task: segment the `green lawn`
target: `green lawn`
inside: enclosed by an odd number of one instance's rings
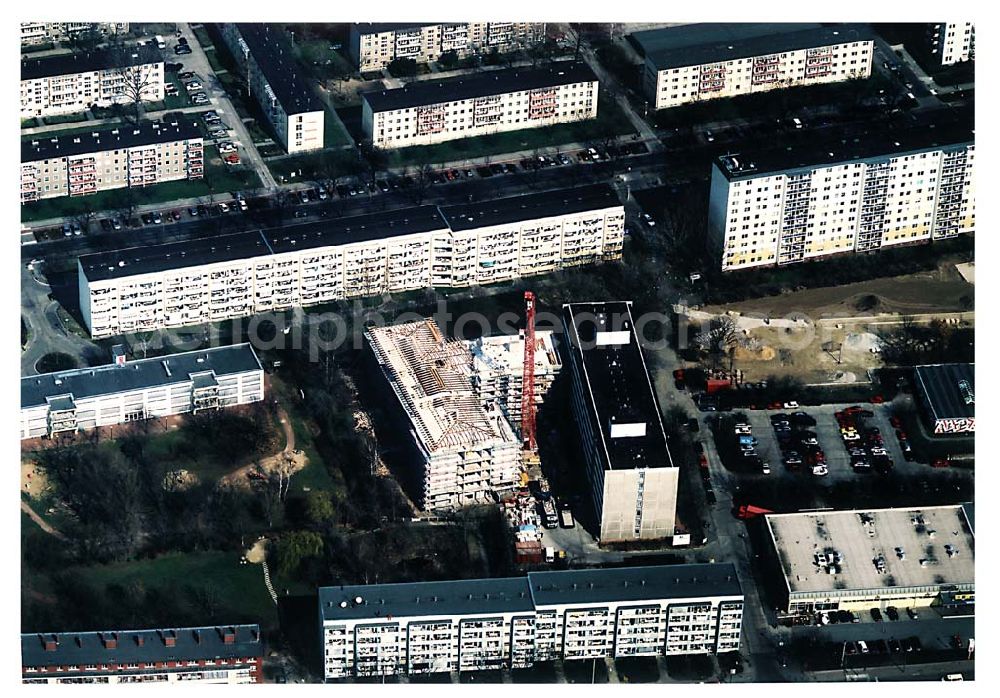
[[[202,25],[193,29],[196,39],[204,49],[213,48],[215,47],[206,28]]]
[[[205,150],[205,169],[204,178],[199,180],[184,180],[162,183],[132,191],[138,205],[157,203],[163,203],[258,187],[261,181],[254,171],[244,168],[235,170],[223,164],[215,147],[207,146]],[[21,209],[22,222],[27,222],[79,215],[83,212],[113,210],[120,207],[124,189],[115,189],[81,197],[65,197],[43,200],[23,205]]]
[[[38,121],[34,118],[29,118],[25,119],[21,118],[21,124],[20,129],[32,128],[38,126]]]
[[[79,566],[70,569],[72,573],[97,588],[104,588],[110,584],[126,585],[140,581],[147,588],[158,588],[170,592],[192,585],[211,585],[216,589],[224,607],[234,615],[258,618],[263,626],[274,626],[277,622],[276,608],[266,590],[261,567],[253,564],[241,565],[239,553],[211,551],[188,553],[168,553],[152,559],[105,565]]]
[[[317,152],[289,156],[268,160],[266,163],[273,176],[278,180],[292,181],[313,180],[347,174],[357,170],[358,156],[353,150],[325,150]],[[296,173],[294,179],[290,175]]]
[[[407,166],[428,163],[440,163],[541,148],[576,142],[585,142],[597,140],[610,136],[625,135],[635,132],[630,122],[615,100],[609,95],[602,93],[599,99],[598,116],[594,120],[496,134],[455,140],[435,145],[413,147],[390,151],[388,157],[391,166]]]
[[[44,121],[46,125],[51,125],[65,123],[74,123],[88,120],[85,112],[77,112],[75,113],[45,116]]]
[[[207,59],[212,69],[217,75],[220,73],[226,72],[226,68],[219,59],[217,51],[214,47],[206,48],[204,52]]]

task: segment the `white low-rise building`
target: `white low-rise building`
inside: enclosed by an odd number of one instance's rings
[[[224,23],[217,25],[221,35],[229,50],[248,79],[251,91],[278,137],[278,141],[288,154],[324,148],[325,106],[302,74],[303,68],[295,59],[295,49],[279,25],[256,23]]]
[[[625,211],[613,189],[605,184],[581,187],[450,207],[427,206],[289,226],[274,230],[248,232],[84,255],[78,260],[80,308],[85,324],[95,338],[136,331],[199,324],[377,294],[433,288],[466,287],[500,282],[574,266],[621,258]]]
[[[719,256],[722,271],[789,264],[840,254],[876,251],[901,245],[927,243],[975,231],[975,137],[967,120],[953,121],[931,121],[903,131],[876,129],[854,141],[815,142],[803,147],[739,153],[716,159],[712,172],[708,233],[709,248]]]
[[[672,462],[658,404],[645,363],[629,302],[567,303],[563,315],[567,361],[570,368],[571,401],[584,460],[583,465],[599,527],[599,537],[602,542],[669,538],[675,535],[675,518],[679,469]]]
[[[143,187],[169,181],[202,178],[204,171],[203,136],[195,121],[181,121],[170,123],[148,122],[106,130],[60,136],[39,135],[21,141],[21,203],[63,196],[81,196],[111,189]]]
[[[630,38],[645,58],[643,73],[643,90],[650,104],[656,110],[707,100],[763,92],[781,88],[836,82],[870,77],[874,44],[872,32],[861,25],[843,25],[743,23],[689,24],[633,33]]]
[[[545,36],[545,23],[533,22],[455,22],[414,24],[396,23],[357,23],[351,25],[349,51],[352,58],[361,71],[381,70],[397,59],[411,59],[417,62],[436,61],[443,53],[452,52],[459,58],[491,51],[505,52],[527,48],[542,41]]]
[[[325,680],[349,677],[527,668],[538,662],[560,659],[592,659],[733,652],[739,650],[744,598],[734,565],[722,563],[540,572],[531,572],[525,577],[329,587],[319,589],[319,616]]]
[[[519,68],[491,71],[440,80],[417,81],[403,87],[362,93],[362,124],[365,135],[376,148],[402,148],[596,118],[599,87],[597,78],[586,63],[563,61],[536,68]]]
[[[246,404],[262,401],[264,388],[263,370],[251,345],[242,344],[127,362],[121,353],[115,364],[21,377],[21,439],[44,437],[153,418]]]
[[[130,52],[122,50],[97,50],[87,53],[62,54],[40,58],[22,58],[20,87],[21,101],[20,118],[42,117],[83,111],[93,106],[108,107],[114,104],[130,104],[138,94],[144,102],[164,100],[164,61],[154,46],[133,47]]]

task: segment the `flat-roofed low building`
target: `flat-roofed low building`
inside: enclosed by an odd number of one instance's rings
[[[130,361],[118,360],[115,364],[21,377],[21,439],[44,437],[153,418],[247,404],[262,400],[264,391],[263,370],[251,344],[242,344]]]
[[[873,33],[864,25],[844,24],[826,26],[798,23],[710,23],[681,25],[634,33],[631,39],[645,59],[643,74],[643,91],[654,109],[662,109],[702,101],[763,92],[781,88],[836,82],[870,77],[874,43]]]
[[[820,511],[767,515],[765,519],[776,571],[783,578],[784,611],[794,615],[841,609],[856,611],[893,606],[899,609],[937,605],[958,605],[974,603],[975,536],[971,504],[887,509]]]
[[[135,684],[168,683],[190,686],[194,684],[246,684],[263,682],[262,663],[264,652],[259,625],[241,625],[86,632],[21,633],[22,684]]]
[[[822,138],[794,146],[784,146],[739,152],[719,157],[713,163],[709,206],[708,247],[717,255],[722,271],[791,264],[841,254],[868,253],[902,245],[923,244],[975,231],[975,136],[971,121],[957,112],[928,114],[907,128],[872,125],[867,132],[849,140]]]
[[[108,251],[81,256],[78,262],[80,307],[84,322],[94,338],[134,331],[199,324],[351,298],[431,288],[464,287],[512,280],[574,266],[621,259],[625,211],[612,187],[603,184],[448,207],[423,206],[172,243]]]
[[[922,416],[934,435],[975,434],[975,365],[970,363],[922,365],[914,368],[914,382]]]
[[[546,23],[532,22],[453,22],[446,23],[356,23],[350,26],[349,53],[361,71],[381,70],[397,59],[411,59],[419,63],[438,60],[443,53],[452,52],[459,58],[494,50],[501,53],[530,47],[544,40]]]
[[[668,538],[674,536],[678,473],[670,455],[659,407],[645,363],[631,311],[631,302],[568,303],[563,308],[567,363],[571,368],[571,400],[592,501],[600,524],[599,537],[602,542]]]
[[[34,46],[47,43],[56,43],[74,39],[83,35],[104,37],[127,33],[129,29],[129,22],[20,22],[21,47]]]
[[[296,59],[296,50],[280,25],[259,23],[223,23],[217,25],[224,41],[237,62],[246,72],[251,91],[278,137],[278,141],[288,154],[324,148],[325,107],[303,74],[303,68]]]
[[[150,45],[118,50],[100,49],[84,53],[59,54],[38,58],[22,58],[20,88],[22,119],[85,111],[92,106],[106,107],[133,102],[137,93],[143,102],[162,101],[164,97],[164,62],[158,50]]]
[[[523,577],[325,587],[319,589],[319,616],[325,679],[367,676],[526,668],[540,662],[562,659],[593,659],[667,655],[712,654],[739,650],[744,598],[734,565],[729,563],[532,572]]]
[[[562,61],[535,68],[516,68],[483,72],[468,76],[414,82],[403,87],[362,93],[362,123],[364,134],[376,148],[403,148],[530,128],[535,128],[596,118],[598,108],[598,79],[586,63]]]
[[[204,171],[204,154],[202,133],[195,121],[182,120],[169,123],[144,122],[134,126],[122,126],[113,129],[59,136],[41,135],[21,140],[21,203],[64,196],[82,196],[112,189],[143,187],[164,182],[188,179],[202,179]]]

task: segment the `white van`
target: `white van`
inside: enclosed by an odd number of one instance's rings
[[[166,45],[164,37],[160,35],[156,35],[155,40],[158,48],[162,50],[166,48]]]
[[[861,654],[868,654],[869,652],[869,648],[865,641],[859,641],[858,644]]]

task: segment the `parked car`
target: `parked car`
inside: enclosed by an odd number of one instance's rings
[[[881,612],[878,608],[870,608],[870,614],[873,621],[878,622],[882,622],[883,618]]]
[[[916,609],[912,607],[907,607],[906,611],[909,618],[915,620],[919,618],[919,615]]]
[[[898,612],[896,608],[892,606],[888,606],[885,610],[886,610],[886,615],[890,621],[895,621],[899,620],[899,616]]]

